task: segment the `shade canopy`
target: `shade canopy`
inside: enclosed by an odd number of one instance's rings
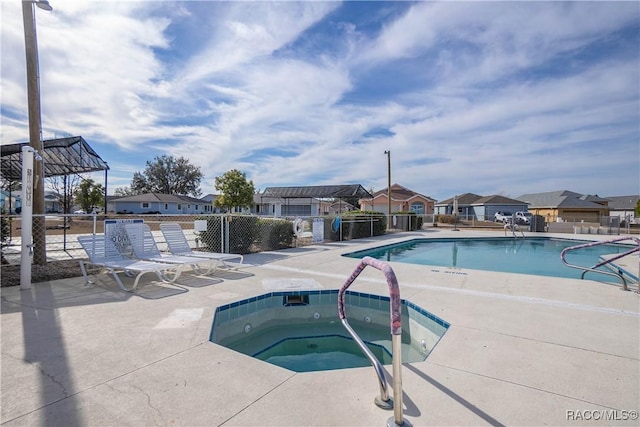
[[[43,153],[40,153],[44,162],[44,177],[62,176],[109,170],[108,165],[81,136],[74,136],[43,141]],[[22,147],[29,145],[28,142],[0,146],[1,160],[0,172],[3,178],[9,181],[20,181],[22,177]]]
[[[328,198],[342,199],[351,198],[373,198],[373,195],[358,184],[352,185],[339,185],[317,186],[280,187],[267,187],[261,196],[286,199],[305,198],[319,198],[317,199]]]

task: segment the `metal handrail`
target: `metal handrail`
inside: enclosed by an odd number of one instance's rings
[[[504,226],[505,238],[507,235],[507,229],[511,230],[513,237],[515,238],[519,237],[516,234],[516,230],[521,232],[522,238],[525,238],[524,232],[520,229],[519,225],[515,224],[515,220],[510,220],[512,221],[506,222],[505,221]]]
[[[624,290],[627,292],[628,288],[626,280],[622,274],[601,270],[597,270],[597,268],[603,266],[630,254],[640,251],[640,239],[632,236],[626,236],[618,238],[604,241],[592,242],[573,246],[563,249],[561,253],[561,260],[566,266],[582,270],[581,279],[583,279],[585,274],[590,271],[613,276],[619,278],[622,282]],[[571,264],[567,262],[565,256],[568,252],[579,249],[620,242],[628,240],[634,241],[639,245],[637,247],[606,260],[600,262],[591,267],[580,266]],[[640,278],[640,270],[639,272],[639,280]]]
[[[380,391],[380,396],[375,399],[376,406],[386,409],[394,408],[394,417],[387,419],[387,426],[412,426],[409,422],[403,419],[401,368],[402,361],[401,350],[401,336],[402,332],[401,319],[401,304],[399,288],[395,274],[388,264],[370,257],[364,257],[338,292],[338,314],[342,323],[373,365],[379,381]],[[382,366],[356,332],[352,329],[347,320],[344,308],[344,295],[346,290],[356,279],[366,266],[371,266],[379,270],[385,275],[390,293],[390,321],[392,340],[393,388],[393,401],[389,398],[386,380]]]

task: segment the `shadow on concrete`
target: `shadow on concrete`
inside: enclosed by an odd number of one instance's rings
[[[407,368],[420,377],[454,400],[492,426],[504,427],[506,426],[493,417],[480,409],[478,407],[433,378],[427,375],[410,364],[404,364],[403,367]]]
[[[25,362],[38,367],[40,372],[39,379],[40,406],[32,410],[39,409],[65,399],[78,392],[75,388],[62,332],[56,310],[51,308],[55,305],[54,301],[55,297],[50,284],[42,284],[27,290],[20,290],[20,296],[22,307],[22,320],[25,352],[24,357]],[[72,406],[64,423],[69,426],[79,426],[85,424],[81,418],[79,408],[74,407],[76,399],[68,399],[67,403]],[[60,421],[55,419],[49,419],[52,413],[44,409],[41,413],[40,425],[56,425]]]

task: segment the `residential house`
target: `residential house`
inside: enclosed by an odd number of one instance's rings
[[[189,214],[193,215],[202,214],[209,214],[213,213],[213,209],[212,204],[197,198],[186,196],[173,195],[158,193],[146,193],[144,194],[115,198],[108,201],[108,210],[118,213],[143,214],[155,213],[164,214]]]
[[[435,199],[421,194],[406,188],[396,183],[391,186],[391,213],[396,212],[413,212],[417,214],[432,214],[434,210]],[[389,207],[388,188],[374,192],[373,198],[363,198],[359,200],[361,210],[366,211],[372,211],[384,213],[389,213]]]
[[[454,202],[457,202],[458,215],[466,217],[472,215],[472,204],[483,197],[473,193],[465,193],[463,194],[454,196],[450,198],[435,203],[434,208],[435,215],[453,215],[454,211]]]
[[[344,200],[359,199],[371,195],[360,184],[342,185],[303,186],[287,187],[268,187],[260,194],[254,195],[254,206],[251,210],[253,214],[276,216],[319,216],[339,213],[355,209],[355,207]]]
[[[509,212],[513,214],[518,211],[527,211],[529,206],[521,201],[500,195],[481,196],[473,193],[465,193],[439,202],[435,206],[436,214],[441,215],[452,215],[454,208],[454,202],[457,203],[458,210],[457,214],[462,218],[492,221],[496,212]]]
[[[287,199],[267,196],[263,194],[254,194],[254,205],[251,209],[251,213],[257,215],[263,215],[280,217],[281,216],[296,216],[329,215],[333,202],[311,197],[309,198],[303,198]],[[341,202],[345,208],[342,211],[353,209],[352,205],[345,202]],[[347,206],[351,208],[347,210]]]
[[[63,213],[64,207],[62,201],[62,196],[56,192],[48,190],[45,190],[44,195],[44,199],[45,213]]]
[[[221,213],[224,211],[220,208],[214,205],[215,201],[219,196],[220,195],[212,194],[211,193],[206,195],[199,200],[201,200],[211,205],[212,207],[212,212],[210,213]]]
[[[609,201],[608,206],[610,209],[609,215],[613,217],[619,217],[621,223],[623,222],[631,224],[640,224],[640,217],[637,217],[635,213],[635,209],[640,199],[640,195],[630,195],[628,196],[610,196],[604,197]]]
[[[517,197],[516,199],[528,204],[529,210],[532,214],[543,216],[547,223],[552,222],[599,222],[602,217],[609,216],[610,210],[609,205],[609,200],[595,195],[586,195],[566,190],[558,190],[560,191],[526,194]]]
[[[0,209],[4,212],[14,214],[20,212],[21,204],[21,189],[17,189],[10,192],[5,190],[0,191]],[[63,209],[60,195],[53,191],[45,190],[44,195],[44,203],[45,213],[62,213]]]
[[[20,190],[15,191],[0,190],[0,212],[8,214],[16,214],[16,208],[20,208],[21,205],[20,200]]]

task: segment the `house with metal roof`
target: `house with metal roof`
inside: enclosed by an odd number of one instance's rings
[[[452,215],[454,212],[454,205],[457,205],[457,215],[464,218],[473,218],[477,220],[483,220],[492,221],[496,212],[508,212],[512,214],[518,211],[527,211],[529,206],[521,201],[500,195],[481,196],[473,193],[464,193],[435,203],[435,213],[439,215]]]
[[[251,210],[253,214],[275,216],[318,216],[349,211],[354,209],[353,202],[363,198],[372,198],[371,194],[359,184],[343,185],[306,186],[288,187],[267,187],[262,193],[254,195],[254,206]]]
[[[421,194],[407,188],[397,183],[390,186],[391,212],[413,212],[420,215],[433,213],[436,200],[430,197]],[[360,205],[362,210],[367,211],[381,212],[386,214],[389,210],[389,193],[387,188],[374,192],[373,197],[360,199]]]
[[[604,198],[609,201],[608,206],[610,209],[609,215],[619,217],[621,223],[628,221],[629,224],[640,224],[640,217],[636,217],[635,211],[636,207],[640,200],[640,195],[631,195],[627,196],[608,196]]]
[[[200,199],[188,196],[174,195],[158,193],[147,193],[143,194],[116,198],[110,198],[108,201],[108,211],[119,213],[134,214],[149,214],[153,213],[166,214],[209,214],[213,213],[213,207],[211,203]]]
[[[524,194],[516,198],[516,199],[528,204],[530,213],[545,217],[546,222],[599,222],[601,218],[610,214],[609,201],[608,199],[594,195],[582,194],[566,190],[561,190],[549,192]]]

